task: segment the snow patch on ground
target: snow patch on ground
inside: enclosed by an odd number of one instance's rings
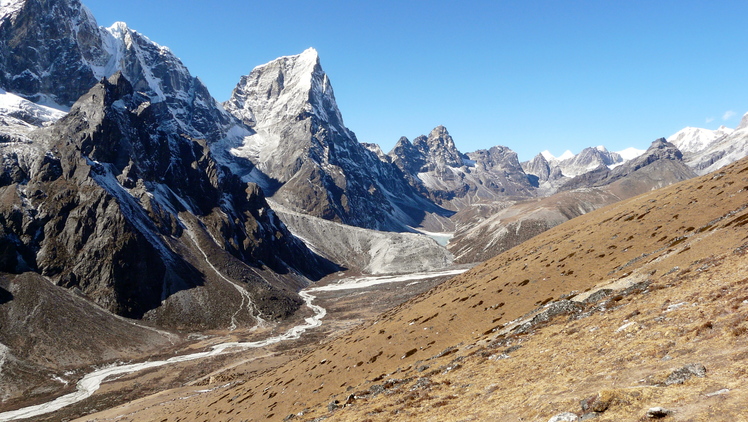
[[[440,245],[446,247],[447,245],[454,235],[454,232],[431,232],[420,229],[413,229],[417,232],[427,236],[433,239]]]
[[[442,271],[401,275],[376,276],[366,277],[356,277],[343,279],[336,283],[310,289],[310,291],[338,291],[365,288],[387,283],[402,282],[414,280],[424,280],[432,278],[450,276],[455,276],[467,271],[464,267],[463,269],[454,269]]]

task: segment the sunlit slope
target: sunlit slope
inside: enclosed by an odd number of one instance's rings
[[[256,378],[187,399],[169,402],[127,416],[120,420],[282,420],[292,415],[302,421],[325,416],[332,420],[521,420],[545,420],[562,411],[583,413],[578,401],[600,393],[599,420],[639,420],[651,406],[674,407],[674,415],[709,416],[709,400],[720,400],[721,416],[738,415],[747,395],[738,388],[748,369],[746,342],[748,303],[748,230],[748,160],[744,159],[720,171],[624,201],[571,220],[384,314],[377,319],[335,339],[299,359]],[[706,377],[694,376],[682,384],[664,383],[672,371],[692,362],[706,366]]]

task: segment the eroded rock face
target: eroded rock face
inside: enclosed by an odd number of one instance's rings
[[[201,268],[183,254],[205,253],[206,243],[196,240],[202,232],[233,256],[235,265],[247,265],[260,269],[267,267],[278,273],[298,272],[315,279],[332,267],[313,254],[297,239],[292,236],[267,205],[261,191],[256,185],[244,183],[214,160],[206,143],[174,130],[175,124],[165,103],[152,104],[147,96],[136,93],[120,73],[96,85],[73,106],[69,114],[52,127],[31,134],[40,159],[29,163],[10,163],[28,177],[24,180],[9,178],[0,190],[0,223],[5,235],[2,243],[18,257],[5,263],[5,270],[35,270],[66,287],[76,287],[97,303],[117,314],[138,318],[155,309],[175,293],[195,288],[205,283],[205,267]],[[287,313],[299,304],[293,293],[268,284],[261,276],[243,280],[271,295]]]

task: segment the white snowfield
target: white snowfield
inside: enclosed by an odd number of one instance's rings
[[[468,269],[455,269],[453,270],[392,276],[348,278],[330,285],[305,289],[299,292],[306,305],[314,312],[313,316],[305,318],[304,323],[291,328],[283,334],[259,341],[249,342],[229,342],[213,346],[210,350],[202,352],[179,356],[164,360],[146,362],[122,365],[114,365],[99,369],[87,375],[77,383],[77,391],[57,398],[49,402],[12,411],[0,413],[0,422],[34,417],[53,412],[83,400],[89,397],[100,388],[101,383],[108,377],[132,373],[146,369],[163,366],[174,363],[190,361],[221,354],[231,349],[237,350],[263,347],[284,341],[298,339],[306,331],[312,328],[319,327],[327,313],[326,309],[312,303],[316,297],[312,293],[324,291],[335,291],[365,288],[381,284],[417,280],[424,280],[437,277],[453,276],[464,272]]]
[[[685,128],[667,139],[677,146],[684,154],[684,160],[699,176],[715,171],[724,166],[740,159],[748,155],[748,113],[746,113],[737,127],[733,129],[722,126],[715,130],[695,128]]]

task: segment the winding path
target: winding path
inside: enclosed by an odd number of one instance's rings
[[[464,269],[424,273],[420,273],[397,276],[375,276],[344,279],[336,283],[324,286],[305,289],[299,292],[307,307],[314,312],[313,316],[305,318],[304,323],[291,328],[283,334],[259,341],[249,342],[231,342],[215,345],[208,351],[179,356],[164,360],[122,365],[115,365],[97,370],[86,375],[77,384],[77,391],[57,398],[49,402],[12,411],[0,413],[0,422],[29,418],[53,412],[70,405],[86,399],[99,389],[101,384],[107,377],[131,373],[146,369],[218,355],[229,349],[246,349],[263,347],[284,341],[298,339],[306,331],[312,328],[319,327],[327,313],[326,309],[311,302],[316,298],[312,293],[324,291],[334,291],[365,288],[380,284],[413,280],[423,280],[438,277],[457,275],[467,270]]]

